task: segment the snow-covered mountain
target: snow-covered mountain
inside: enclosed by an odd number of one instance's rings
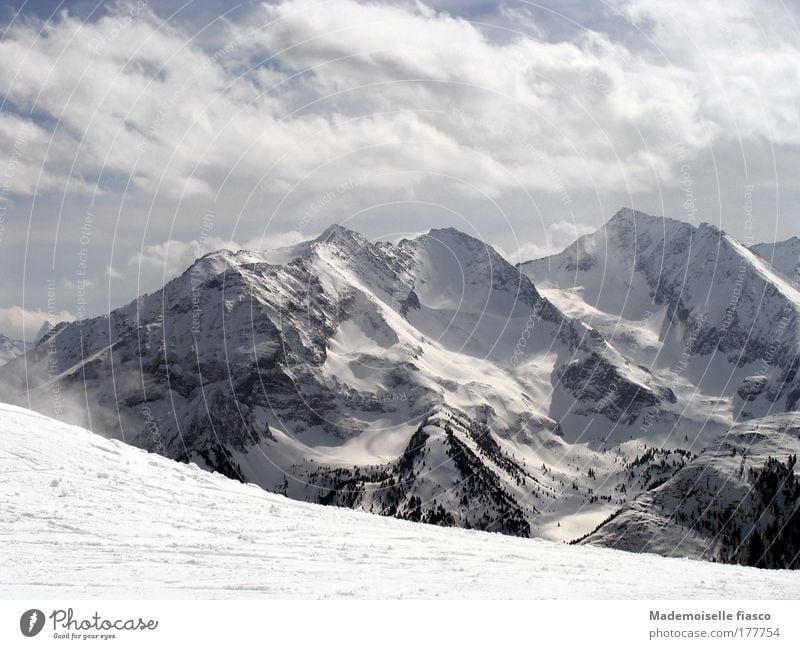
[[[37,333],[34,339],[34,344],[37,344],[42,341],[47,334],[55,327],[49,320],[45,320],[42,324]]]
[[[36,344],[38,344],[53,327],[52,324],[46,321],[42,326],[36,336],[33,343],[11,338],[0,333],[0,366],[8,362],[23,355]]]
[[[25,351],[30,348],[30,345],[26,345],[23,341],[10,338],[0,333],[0,365],[3,365],[9,361],[20,356],[24,355]]]
[[[793,237],[785,241],[770,243],[764,243],[753,245],[750,249],[764,259],[769,262],[774,269],[788,278],[798,281],[800,277],[800,238]]]
[[[164,455],[186,461],[307,501],[339,504],[413,520],[563,539],[573,538],[599,523],[623,496],[618,483],[637,482],[620,475],[622,458],[637,448],[603,452],[603,438],[587,444],[589,428],[629,438],[645,418],[676,421],[679,415],[672,390],[616,350],[599,332],[563,314],[536,290],[531,281],[484,243],[449,228],[396,244],[375,243],[336,225],[311,242],[269,253],[219,251],[205,256],[163,288],[101,318],[59,325],[26,358],[27,382],[21,362],[0,371],[3,397]]]
[[[682,556],[763,567],[800,568],[800,473],[796,464],[797,454],[800,449],[800,414],[786,413],[737,424],[716,445],[676,472],[665,482],[646,491],[581,542],[639,552],[655,552],[667,556]]]
[[[605,334],[620,349],[647,368],[674,391],[679,400],[687,404],[687,413],[698,407],[713,421],[740,420],[797,409],[800,398],[800,379],[797,375],[800,346],[800,292],[795,284],[733,238],[709,224],[696,226],[623,208],[598,231],[580,238],[559,255],[522,264],[519,268],[535,282],[543,294],[569,315],[578,317]]]
[[[23,409],[0,403],[0,491],[3,538],[3,569],[0,573],[0,597],[17,599],[306,597],[311,598],[590,598],[797,599],[800,595],[798,574],[667,558],[425,525],[372,516],[361,512],[294,501],[186,464],[180,464]]]
[[[313,240],[270,252],[220,250],[203,257],[164,287],[100,318],[56,325],[27,356],[0,367],[0,397],[132,444],[303,501],[342,506],[408,520],[566,541],[587,537],[593,543],[618,543],[617,524],[631,520],[627,512],[653,505],[654,489],[708,464],[725,433],[738,423],[797,409],[800,399],[798,319],[800,295],[788,278],[720,230],[622,210],[599,231],[581,238],[560,255],[514,267],[487,244],[449,228],[394,244],[372,241],[337,225]],[[692,555],[747,562],[749,558],[725,545],[699,555],[700,540]],[[647,546],[665,554],[676,539],[665,524],[664,537]],[[711,492],[692,493],[689,506],[698,507]],[[738,522],[740,536],[755,524],[747,516]],[[773,456],[786,464],[793,447]]]

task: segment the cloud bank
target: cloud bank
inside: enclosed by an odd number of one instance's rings
[[[763,137],[785,145],[800,141],[796,100],[800,63],[796,35],[780,23],[780,16],[764,16],[768,33],[743,2],[688,6],[682,2],[631,1],[619,7],[653,44],[650,53],[636,52],[589,27],[570,42],[551,42],[505,25],[491,27],[435,11],[422,5],[295,0],[258,7],[236,22],[219,19],[193,34],[159,18],[144,3],[121,5],[95,22],[84,22],[65,11],[48,24],[30,18],[14,21],[0,47],[0,90],[6,99],[0,119],[0,139],[9,151],[22,134],[25,157],[13,176],[10,191],[27,194],[37,191],[109,191],[117,178],[129,182],[128,190],[209,195],[233,180],[290,188],[305,177],[318,186],[403,168],[446,174],[489,194],[511,187],[551,189],[556,177],[566,188],[647,186],[669,175],[675,138],[694,151],[721,137]]]
[[[646,195],[663,204],[663,193],[681,192],[682,164],[700,158],[715,175],[701,178],[711,195],[737,191],[741,178],[726,179],[733,152],[740,151],[748,178],[781,187],[775,161],[800,147],[800,120],[797,107],[800,61],[796,16],[785,7],[755,7],[743,1],[699,3],[655,0],[616,0],[602,9],[626,29],[618,33],[592,18],[596,5],[583,7],[584,24],[564,17],[570,28],[558,33],[533,5],[499,5],[480,15],[447,13],[418,2],[357,2],[353,0],[289,0],[253,5],[197,23],[181,13],[169,19],[144,1],[116,4],[86,21],[64,9],[49,21],[21,13],[8,22],[0,47],[0,149],[9,152],[0,163],[0,208],[4,216],[15,199],[31,210],[16,212],[15,228],[36,217],[41,239],[55,230],[54,250],[64,248],[60,240],[78,203],[113,205],[102,245],[115,247],[115,258],[96,265],[96,282],[127,280],[126,263],[175,271],[188,261],[205,205],[214,204],[219,242],[311,237],[333,220],[359,224],[404,221],[397,217],[413,210],[418,219],[407,230],[418,230],[434,216],[494,242],[518,257],[547,252],[549,244],[567,244],[563,222],[580,234],[590,227],[585,214],[593,209],[601,221],[609,200]],[[398,232],[382,225],[367,234],[394,237]],[[120,216],[133,204],[137,219]]]

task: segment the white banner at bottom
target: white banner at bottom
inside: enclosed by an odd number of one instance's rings
[[[131,647],[153,649],[161,647],[297,647],[301,648],[366,647],[384,649],[430,647],[523,647],[560,646],[665,647],[677,646],[750,647],[798,647],[800,607],[793,601],[417,601],[231,601],[82,600],[64,601],[6,601],[0,602],[0,647]]]

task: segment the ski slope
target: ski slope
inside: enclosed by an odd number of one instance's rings
[[[761,570],[645,555],[412,523],[355,511],[299,502],[131,447],[14,406],[0,404],[0,598],[57,598],[100,597],[127,598],[689,598],[800,598],[800,573]]]

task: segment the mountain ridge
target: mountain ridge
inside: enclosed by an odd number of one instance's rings
[[[277,251],[217,251],[206,254],[162,288],[96,319],[57,325],[41,345],[20,361],[0,369],[0,398],[52,411],[56,394],[63,408],[59,416],[136,445],[304,501],[336,504],[403,519],[567,541],[596,532],[601,523],[689,467],[740,418],[764,416],[773,408],[795,406],[791,359],[776,359],[773,375],[760,379],[753,373],[763,354],[738,367],[736,343],[719,336],[720,321],[731,312],[723,301],[699,312],[697,295],[715,294],[706,269],[719,267],[734,287],[740,264],[744,269],[742,313],[758,323],[762,307],[750,298],[760,290],[769,298],[767,312],[780,312],[795,300],[786,281],[721,231],[621,210],[599,232],[585,236],[537,268],[512,265],[488,244],[453,228],[441,228],[397,243],[373,242],[341,226],[332,226],[315,238]],[[735,378],[736,386],[727,391],[703,370],[710,356],[717,376]],[[607,263],[618,264],[606,279],[596,271]],[[736,332],[747,326],[736,321],[727,327]],[[797,330],[791,329],[785,345],[789,348]],[[576,290],[574,277],[588,280]]]
[[[568,311],[591,322],[602,322],[601,330],[613,340],[622,332],[635,339],[637,349],[656,348],[655,355],[638,354],[641,361],[654,371],[676,365],[687,346],[691,346],[688,371],[695,374],[703,390],[728,398],[740,397],[731,407],[734,417],[762,416],[772,411],[776,397],[786,400],[782,409],[791,410],[798,404],[794,384],[796,374],[800,291],[789,281],[769,268],[767,263],[713,225],[693,226],[628,210],[621,219],[612,219],[596,233],[586,235],[557,255],[521,266],[521,271],[554,291],[546,293]],[[658,341],[646,341],[643,323],[651,328]],[[780,336],[775,334],[775,323],[788,320]],[[764,390],[756,394],[749,388],[760,381]],[[748,365],[752,370],[749,375],[741,370]]]
[[[587,485],[580,494],[563,494],[560,486],[576,481],[560,470],[535,468],[556,463],[557,449],[579,438],[587,420],[597,417],[627,430],[648,413],[658,418],[675,400],[668,388],[625,359],[598,332],[560,313],[531,283],[489,245],[454,229],[439,229],[395,244],[374,244],[340,226],[305,244],[298,244],[278,263],[267,253],[221,251],[205,255],[159,291],[141,297],[105,316],[54,328],[46,348],[35,348],[27,358],[29,392],[21,394],[21,365],[2,371],[2,397],[48,410],[55,389],[65,406],[61,416],[140,446],[307,500],[328,499],[342,479],[355,485],[359,506],[401,517],[436,519],[443,523],[537,533],[532,524],[552,498],[574,509],[590,498]],[[436,463],[408,451],[414,433],[425,439],[424,450]],[[578,448],[576,454],[613,471],[610,460],[597,458],[595,450]],[[495,484],[499,500],[471,483]],[[355,463],[363,467],[358,477],[341,474]],[[608,380],[619,387],[613,395],[603,394]],[[544,524],[559,534],[558,519]]]

